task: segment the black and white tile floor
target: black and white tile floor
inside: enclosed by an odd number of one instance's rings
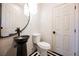
[[[47,52],[47,56],[63,56],[61,55],[60,55],[54,52],[48,51]],[[40,56],[39,52],[37,51],[35,52],[30,56]]]

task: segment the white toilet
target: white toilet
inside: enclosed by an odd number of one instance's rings
[[[47,56],[47,50],[50,49],[50,44],[45,42],[40,42],[40,33],[34,33],[36,34],[32,34],[32,40],[34,44],[35,44],[37,49],[41,56]]]

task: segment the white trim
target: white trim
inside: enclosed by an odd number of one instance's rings
[[[79,4],[76,4],[76,10],[75,14],[76,18],[76,26],[75,24],[76,32],[76,55],[79,56],[79,46],[78,48],[79,44]]]

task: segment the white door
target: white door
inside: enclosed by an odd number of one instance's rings
[[[74,21],[75,23],[75,5],[73,4],[65,4],[57,6],[54,8],[53,24],[53,31],[57,32],[54,34],[53,32],[53,50],[58,53],[64,55],[69,55],[67,56],[72,55],[74,55],[74,51],[75,45],[74,47],[75,41],[74,42],[75,38],[75,34],[74,36],[75,32],[74,31],[75,25]]]

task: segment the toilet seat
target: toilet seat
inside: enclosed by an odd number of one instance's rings
[[[45,42],[41,42],[37,43],[38,46],[43,49],[50,49],[50,44],[49,44]]]

